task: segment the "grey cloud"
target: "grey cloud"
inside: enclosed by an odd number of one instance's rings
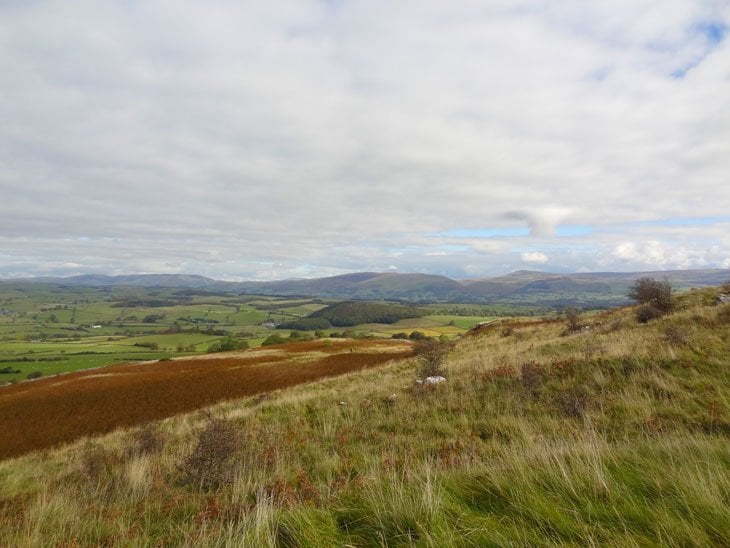
[[[727,77],[730,40],[710,45],[697,26],[710,21],[730,25],[730,10],[725,2],[683,0],[605,3],[525,1],[509,4],[474,2],[326,2],[293,0],[274,4],[153,0],[149,2],[13,2],[0,5],[0,277],[23,271],[190,271],[232,277],[281,277],[380,268],[472,275],[522,267],[522,253],[547,254],[546,268],[633,268],[642,255],[663,265],[725,264],[728,245],[717,225],[665,231],[630,224],[653,219],[724,215],[730,208],[727,175],[730,170],[730,82]],[[430,247],[457,243],[430,239],[425,235],[455,228],[530,227],[531,238],[520,240],[477,239],[461,251]],[[559,224],[625,225],[622,235],[597,231],[563,253],[554,231]],[[618,257],[612,252],[625,241],[634,242],[639,258]],[[654,242],[682,252],[653,253],[643,242]],[[692,64],[681,79],[671,75]]]

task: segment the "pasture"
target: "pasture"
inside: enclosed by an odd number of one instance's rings
[[[0,385],[24,380],[30,375],[46,376],[126,362],[193,356],[205,353],[214,345],[230,337],[251,348],[259,346],[273,333],[286,337],[292,335],[290,330],[276,328],[281,323],[303,318],[338,301],[330,299],[287,298],[203,292],[197,294],[194,290],[174,288],[103,287],[99,288],[69,287],[38,283],[0,282]],[[442,303],[426,307],[431,314],[390,324],[363,324],[320,332],[317,336],[346,333],[349,337],[390,338],[394,335],[416,331],[433,338],[456,338],[478,323],[493,319],[487,307],[476,305],[452,305]]]

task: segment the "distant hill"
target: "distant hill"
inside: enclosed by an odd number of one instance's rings
[[[45,277],[33,278],[23,281],[31,281],[72,286],[97,287],[129,286],[146,287],[178,287],[205,288],[218,286],[223,283],[203,276],[178,274],[154,274],[110,276],[99,274],[88,274],[63,278],[57,277]]]
[[[237,291],[249,293],[269,295],[283,295],[312,296],[345,299],[372,300],[406,300],[413,301],[449,299],[462,293],[463,287],[461,283],[443,276],[419,274],[373,273],[357,273],[316,279],[301,279],[270,282],[243,282],[235,284]]]
[[[429,311],[410,306],[388,303],[356,302],[346,301],[334,304],[312,313],[308,319],[326,319],[331,325],[339,327],[348,327],[361,324],[376,323],[392,324],[404,319],[421,317],[427,315]]]
[[[266,282],[224,282],[197,275],[167,274],[132,275],[122,276],[84,275],[65,278],[33,278],[25,281],[41,282],[62,285],[98,287],[129,286],[152,287],[177,287],[213,291],[281,296],[319,297],[346,300],[394,300],[420,303],[435,302],[494,303],[533,305],[560,307],[570,304],[595,307],[612,306],[625,303],[628,287],[637,279],[644,276],[658,278],[669,277],[677,290],[718,285],[730,279],[730,269],[704,269],[618,273],[609,272],[562,274],[523,270],[502,276],[484,279],[458,281],[440,275],[363,272],[315,279],[295,279]]]

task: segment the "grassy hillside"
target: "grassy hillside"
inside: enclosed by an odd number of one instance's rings
[[[566,336],[564,323],[553,321],[495,323],[454,344],[441,365],[436,357],[430,360],[432,368],[445,367],[446,383],[428,387],[414,383],[426,360],[414,358],[378,369],[215,406],[207,412],[182,415],[139,430],[123,430],[97,439],[0,463],[0,545],[34,545],[385,546],[552,546],[727,546],[730,528],[730,305],[710,306],[717,290],[707,289],[682,295],[677,312],[644,325],[636,323],[631,308],[590,317],[587,328]]]

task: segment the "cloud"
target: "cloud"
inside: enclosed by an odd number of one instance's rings
[[[521,259],[523,262],[530,263],[543,264],[548,262],[549,258],[547,255],[541,252],[522,252],[521,255]]]
[[[63,263],[79,264],[77,271],[191,271],[230,278],[307,276],[384,267],[466,276],[494,274],[521,266],[525,249],[544,249],[554,269],[632,268],[640,264],[721,266],[729,246],[722,219],[703,226],[645,226],[638,221],[724,216],[730,207],[726,176],[730,169],[730,83],[728,79],[730,7],[723,1],[668,0],[601,2],[522,0],[515,4],[425,0],[417,2],[284,0],[275,4],[154,0],[148,2],[38,1],[0,4],[0,120],[0,275],[61,272]],[[560,226],[592,226],[590,235],[561,230]]]

